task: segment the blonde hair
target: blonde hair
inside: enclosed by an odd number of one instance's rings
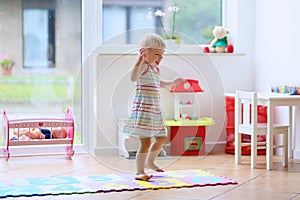
[[[150,48],[161,49],[165,49],[166,47],[165,43],[161,36],[157,35],[159,34],[152,33],[148,33],[150,34],[147,34],[140,40],[139,45],[140,48]]]

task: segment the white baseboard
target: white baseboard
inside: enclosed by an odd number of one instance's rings
[[[25,156],[46,155],[57,155],[61,154],[61,155],[65,154],[65,145],[36,145],[32,146],[13,146],[9,148],[10,150],[10,155],[11,157],[16,156]],[[96,156],[100,156],[103,155],[108,156],[110,155],[115,156],[119,154],[118,148],[110,147],[97,147],[91,152],[89,152]],[[220,152],[221,151],[225,151],[225,146],[226,142],[207,142],[205,147],[206,149],[206,153],[208,153],[216,151]],[[88,153],[87,149],[81,144],[75,144],[74,147],[75,155],[81,153]],[[294,158],[296,154],[299,159],[300,159],[300,150],[297,151],[299,152],[294,151]],[[167,145],[164,149],[168,152],[168,147]],[[1,158],[5,157],[1,154],[0,155],[0,159]],[[2,145],[1,149],[4,148]]]
[[[300,149],[294,149],[293,152],[293,159],[300,159]]]
[[[221,151],[225,152],[226,142],[227,141],[221,141],[217,142],[207,142],[206,145],[206,153],[213,152],[223,152]]]
[[[118,155],[118,149],[113,147],[96,147],[94,153],[95,151],[95,156],[99,156],[103,155],[107,156],[112,155]]]
[[[225,148],[226,142],[224,141],[220,141],[222,142],[206,142],[205,150],[206,148],[206,153],[215,152],[225,152]],[[107,147],[108,148],[103,148],[97,147],[99,148],[95,148],[95,156],[99,156],[104,155],[108,156],[109,155],[116,156],[114,155],[119,155],[119,153],[118,148],[113,148]],[[169,150],[169,145],[167,145],[164,147],[164,151],[165,149],[168,154]]]

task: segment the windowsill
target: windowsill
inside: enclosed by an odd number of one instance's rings
[[[202,54],[200,55],[202,56],[206,56],[204,55],[213,56],[244,56],[247,54],[243,53],[204,53]]]
[[[247,54],[241,53],[203,53],[203,47],[207,45],[180,45],[173,51],[166,51],[165,55],[173,54],[188,55],[210,56],[244,56]],[[115,54],[123,54],[136,55],[138,51],[138,47],[135,45],[108,45],[102,44],[92,53],[97,55],[100,54],[114,55]]]

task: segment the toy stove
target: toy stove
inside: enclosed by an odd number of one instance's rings
[[[169,127],[170,137],[170,154],[173,155],[205,155],[205,146],[206,126],[214,124],[214,121],[206,117],[200,118],[199,105],[198,107],[197,94],[195,93],[204,92],[199,85],[197,80],[187,79],[187,80],[173,87],[170,92],[174,93],[174,120],[166,120],[165,124]]]
[[[171,92],[175,94],[174,97],[174,119],[177,120],[187,119],[190,120],[196,120],[199,118],[200,114],[197,102],[197,97],[196,93],[200,92],[204,92],[198,83],[198,80],[186,79],[185,81],[177,85],[172,87]]]

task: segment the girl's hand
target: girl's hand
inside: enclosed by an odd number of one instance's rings
[[[141,48],[139,51],[139,56],[136,62],[135,66],[139,66],[138,67],[143,64],[145,63],[144,57],[146,50],[145,48]]]
[[[185,81],[185,79],[181,78],[177,78],[173,80],[173,84],[172,85],[174,86],[179,84]]]
[[[165,81],[161,80],[160,82],[160,86],[164,88],[171,89],[171,87],[175,86],[176,85],[180,84],[180,83],[185,81],[185,79],[181,78],[176,78],[176,79],[168,81]]]
[[[142,48],[138,51],[140,52],[140,56],[143,56],[145,54],[146,50],[145,48]]]

